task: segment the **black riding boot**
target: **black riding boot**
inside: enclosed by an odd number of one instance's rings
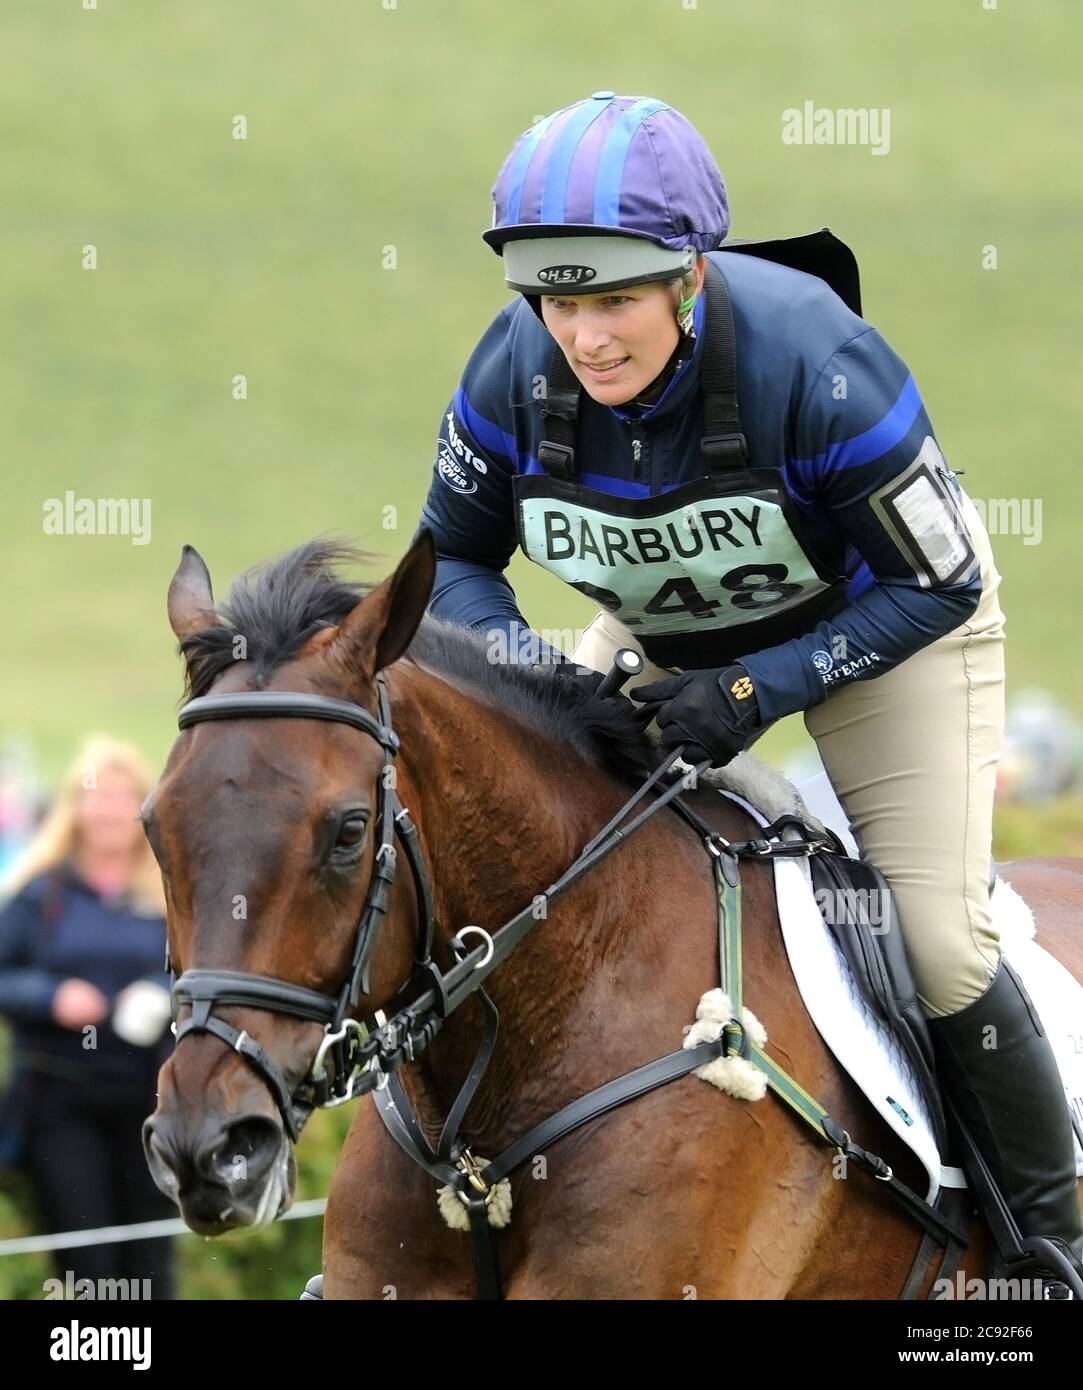
[[[929,1019],[941,1082],[985,1161],[1024,1238],[1047,1237],[1069,1258],[1083,1277],[1083,1226],[1078,1195],[1072,1127],[1056,1059],[1032,1004],[1014,970],[1002,957],[996,973],[984,995],[954,1015]],[[1047,1297],[1070,1297],[1064,1284],[1047,1283]]]

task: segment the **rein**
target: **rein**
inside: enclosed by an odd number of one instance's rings
[[[172,992],[173,1017],[186,1004],[192,1014],[173,1029],[178,1044],[192,1033],[212,1033],[246,1060],[268,1085],[293,1143],[313,1108],[330,1108],[371,1092],[390,1136],[415,1163],[455,1192],[467,1209],[479,1298],[502,1297],[495,1236],[487,1213],[498,1183],[535,1154],[588,1121],[723,1056],[741,1056],[762,1070],[771,1089],[830,1147],[882,1182],[926,1232],[902,1296],[911,1298],[935,1243],[945,1247],[940,1273],[955,1264],[968,1239],[949,1218],[896,1178],[883,1160],[863,1149],[811,1096],[746,1035],[742,1022],[740,861],[841,850],[833,835],[816,833],[796,816],[782,816],[755,838],[739,842],[726,841],[680,799],[681,779],[657,790],[684,750],[676,749],[593,838],[558,879],[493,933],[466,925],[449,941],[454,964],[442,971],[431,957],[436,936],[431,885],[411,817],[394,789],[393,758],[399,747],[384,676],[376,675],[379,719],[357,704],[313,694],[274,691],[198,697],[181,708],[177,724],[182,731],[201,722],[253,718],[309,718],[348,725],[377,740],[385,753],[378,808],[380,832],[372,879],[359,917],[349,973],[335,996],[273,978],[237,971],[189,969],[175,980]],[[717,899],[721,985],[734,1011],[716,1039],[676,1051],[602,1085],[544,1119],[486,1165],[478,1163],[459,1131],[495,1048],[499,1015],[482,984],[539,921],[538,898],[550,903],[668,804],[701,836],[711,860]],[[447,1117],[435,1149],[427,1142],[396,1072],[427,1049],[449,1015],[476,992],[487,1015],[478,1052]],[[420,983],[420,992],[388,1021],[371,1027],[349,1014],[368,991],[371,955],[387,906],[397,866],[396,836],[405,848],[420,910],[414,966],[396,998]],[[276,1064],[257,1041],[215,1016],[215,1007],[237,1005],[322,1022],[326,1032],[304,1077],[292,1092]],[[648,792],[655,799],[625,824],[620,824]],[[604,684],[608,694],[620,678],[616,668]],[[708,758],[694,767],[696,779],[712,765]],[[464,938],[478,936],[481,943],[468,951]]]

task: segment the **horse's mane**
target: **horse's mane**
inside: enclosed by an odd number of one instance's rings
[[[260,689],[276,669],[293,658],[316,631],[340,623],[375,583],[346,580],[336,572],[339,565],[372,563],[380,558],[342,541],[317,537],[277,558],[251,568],[233,582],[227,599],[215,607],[223,622],[186,638],[179,647],[186,660],[185,699],[206,695],[218,677],[237,663],[237,637],[243,638],[252,688]],[[521,719],[620,779],[641,781],[658,763],[658,752],[635,719],[632,706],[620,701],[598,701],[549,667],[491,661],[487,639],[481,632],[425,614],[407,650],[407,657],[476,688]]]

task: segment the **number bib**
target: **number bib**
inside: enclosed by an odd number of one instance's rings
[[[539,474],[515,478],[519,540],[528,557],[603,606],[640,638],[649,654],[650,639],[669,635],[726,632],[784,614],[793,621],[794,632],[838,602],[843,576],[836,569],[824,567],[800,537],[800,518],[773,470],[759,469],[735,474],[732,479],[703,478],[653,498],[625,499]]]

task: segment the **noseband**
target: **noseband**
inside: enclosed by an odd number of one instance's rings
[[[372,953],[396,875],[396,834],[406,850],[418,901],[418,934],[413,977],[430,969],[434,932],[431,886],[413,824],[394,788],[393,759],[400,742],[391,726],[390,704],[383,676],[377,675],[379,720],[356,703],[312,694],[266,691],[204,696],[185,704],[178,716],[181,731],[203,722],[259,718],[303,718],[344,724],[370,735],[385,751],[379,786],[378,818],[380,834],[369,889],[359,917],[349,973],[337,995],[328,995],[276,978],[228,970],[188,969],[173,983],[173,1019],[181,1006],[191,1006],[191,1015],[173,1029],[178,1043],[189,1034],[204,1032],[215,1035],[247,1061],[269,1086],[293,1142],[312,1108],[336,1106],[350,1100],[370,1058],[361,1050],[369,1032],[363,1023],[348,1015],[370,988],[369,971]],[[243,1006],[322,1023],[326,1033],[304,1078],[292,1094],[282,1074],[263,1047],[245,1031],[236,1030],[212,1012],[220,1006]]]

